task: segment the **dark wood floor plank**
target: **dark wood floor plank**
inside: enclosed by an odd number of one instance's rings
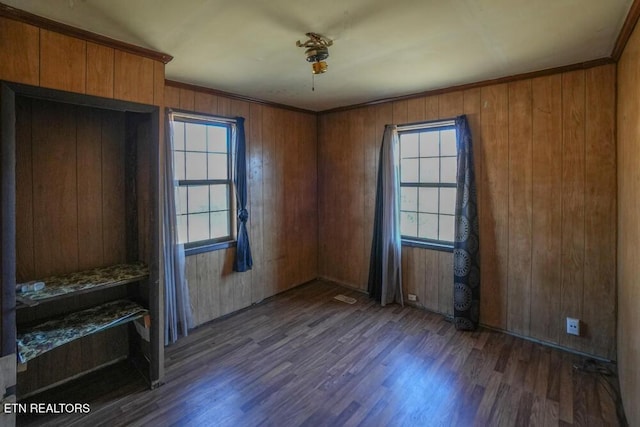
[[[166,383],[156,390],[147,390],[145,382],[126,361],[30,398],[34,402],[86,402],[91,404],[91,414],[83,415],[18,416],[18,426],[150,426],[343,426],[404,425],[408,426],[449,425],[463,426],[474,425],[617,425],[614,400],[598,375],[575,370],[573,366],[581,361],[581,357],[487,329],[471,333],[456,331],[450,321],[439,315],[413,308],[396,306],[381,307],[362,294],[325,281],[317,281],[288,291],[252,307],[204,325],[166,349]],[[333,299],[338,293],[357,299],[353,306]]]

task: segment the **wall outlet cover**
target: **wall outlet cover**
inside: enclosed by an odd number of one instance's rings
[[[569,334],[573,335],[580,336],[580,320],[575,318],[567,317],[566,322],[566,333]]]

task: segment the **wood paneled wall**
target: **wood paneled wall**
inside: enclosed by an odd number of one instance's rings
[[[18,282],[22,282],[126,261],[125,204],[125,113],[77,106],[19,97],[17,101],[16,144],[16,274]]]
[[[162,105],[164,90],[164,66],[162,62],[109,47],[61,34],[0,16],[0,80],[4,80],[66,91],[155,105]]]
[[[248,227],[254,264],[252,271],[237,274],[231,270],[235,248],[204,253],[187,257],[187,277],[195,323],[199,325],[218,317],[248,306],[263,299],[317,277],[317,172],[317,139],[316,116],[228,98],[194,90],[165,86],[166,106],[178,109],[230,117],[241,116],[246,119],[249,215]]]
[[[618,297],[617,339],[618,351],[618,376],[626,415],[629,425],[640,425],[640,338],[640,242],[640,73],[640,28],[636,27],[625,49],[618,65],[618,96],[617,111],[618,157]]]
[[[467,114],[473,133],[478,188],[482,262],[481,321],[487,325],[606,358],[615,359],[616,154],[615,149],[615,65],[599,67],[432,96],[381,104],[347,111],[322,114],[319,119],[319,272],[322,276],[366,291],[374,209],[378,153],[384,125],[390,123],[401,124]],[[417,294],[419,306],[452,315],[452,253],[403,246],[403,270],[404,292]],[[582,319],[582,337],[572,337],[565,334],[565,319],[568,315]]]

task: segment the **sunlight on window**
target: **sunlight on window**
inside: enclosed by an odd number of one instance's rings
[[[176,112],[173,123],[174,137],[174,177],[178,181],[177,200],[177,223],[180,241],[188,248],[195,248],[219,242],[232,241],[231,218],[233,211],[231,204],[232,183],[230,165],[230,151],[231,125],[229,121],[221,122],[214,118],[189,114],[184,116]]]
[[[442,124],[428,123],[425,127],[413,126],[406,132],[399,128],[400,144],[400,226],[403,239],[451,247],[454,235],[454,218],[456,198],[456,184],[457,162],[456,133],[452,122],[442,122]]]

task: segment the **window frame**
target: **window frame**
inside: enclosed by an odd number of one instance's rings
[[[218,185],[228,185],[228,219],[229,231],[227,235],[211,239],[206,239],[183,243],[186,256],[223,249],[236,246],[237,242],[235,227],[236,208],[235,201],[235,189],[233,165],[234,157],[233,127],[236,123],[235,119],[207,114],[171,109],[173,122],[189,123],[210,126],[217,126],[227,128],[227,179],[181,179],[177,180],[178,187],[186,187]],[[185,135],[185,149],[181,151],[172,146],[172,154],[177,151],[190,152],[186,146],[186,132]],[[185,154],[184,165],[185,174],[188,167]],[[177,217],[185,214],[176,212]],[[206,149],[205,154],[213,153]],[[176,180],[175,173],[175,163],[174,166],[174,180]],[[211,200],[209,200],[209,210],[211,206]]]
[[[419,182],[403,183],[401,172],[401,134],[420,133],[427,131],[440,131],[453,129],[456,133],[456,141],[457,139],[457,133],[454,119],[440,119],[436,120],[399,125],[397,126],[398,136],[398,167],[399,175],[398,179],[399,185],[399,200],[402,196],[402,187],[413,188],[452,188],[457,189],[457,183],[443,182],[434,183],[432,182]],[[448,252],[453,252],[454,246],[454,241],[448,241],[405,235],[401,234],[401,246],[424,248]],[[440,197],[438,197],[438,216],[443,215],[440,211]],[[428,158],[437,158],[434,156],[423,156],[418,155],[417,159]],[[458,154],[456,145],[456,175],[457,177],[457,164]],[[438,155],[438,159],[445,157],[455,157]],[[455,226],[455,206],[454,208],[454,228]],[[416,214],[421,213],[417,209]],[[404,212],[399,209],[399,213]],[[414,212],[412,211],[403,211],[406,212]],[[453,231],[455,236],[455,228]]]

